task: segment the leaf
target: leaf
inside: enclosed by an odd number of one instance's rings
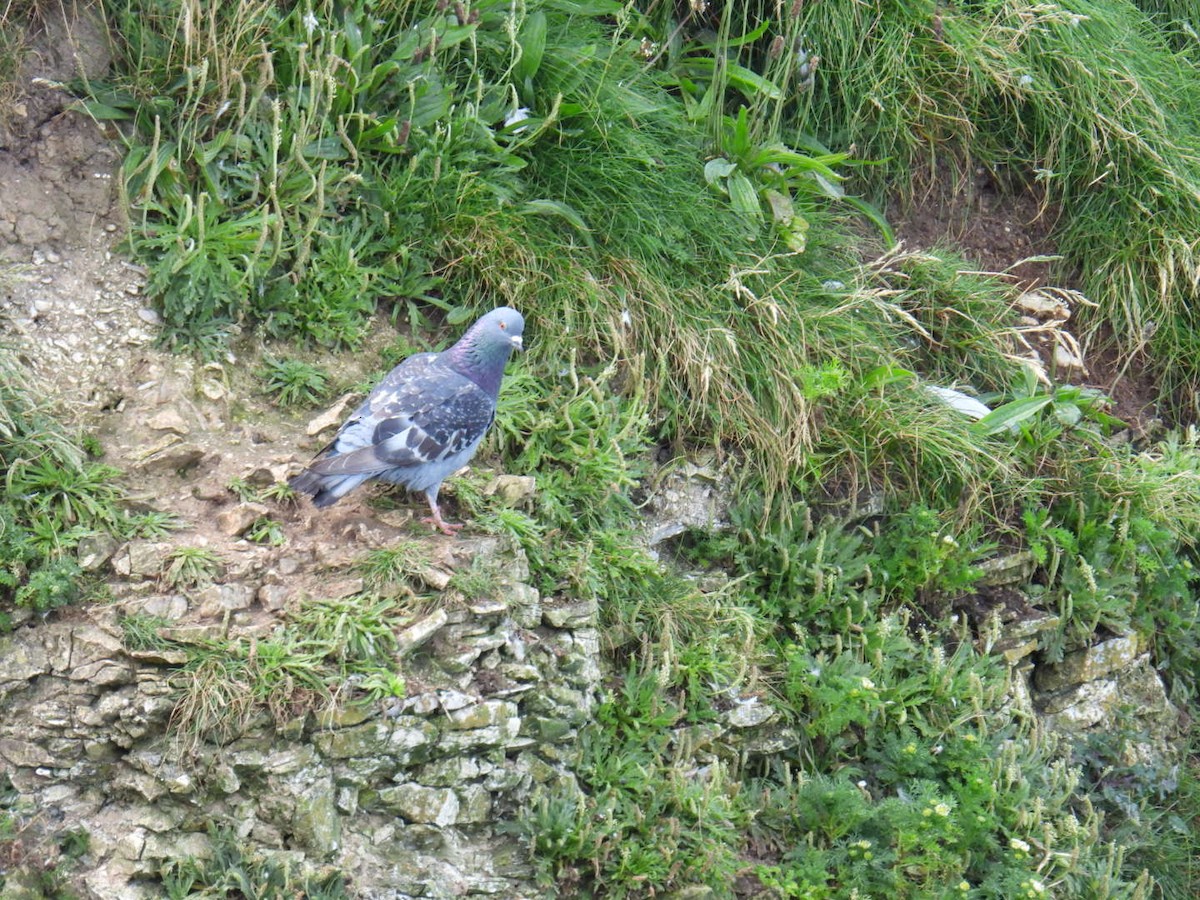
[[[855,196],[847,195],[843,198],[844,202],[858,210],[879,229],[882,237],[889,248],[896,244],[895,233],[880,210],[872,204]]]
[[[575,228],[590,246],[594,245],[590,229],[580,214],[572,207],[559,201],[547,199],[528,200],[523,206],[521,212],[525,214],[547,215],[561,218]]]
[[[347,159],[349,154],[339,138],[335,137],[326,137],[311,142],[305,146],[302,152],[306,158],[322,159],[335,161]]]
[[[722,157],[718,157],[707,162],[704,168],[704,175],[707,184],[713,185],[720,180],[727,178],[730,174],[737,170],[737,164]]]
[[[897,366],[886,365],[877,367],[864,375],[862,381],[863,387],[870,390],[884,385],[910,381],[916,377],[915,372]]]
[[[820,187],[823,193],[832,199],[839,200],[845,198],[845,192],[842,188],[823,176],[820,172],[815,171],[810,173],[812,177]]]
[[[1052,402],[1052,397],[1048,395],[1022,398],[1012,401],[999,407],[979,420],[974,426],[986,434],[994,434],[1008,430],[1030,419]]]
[[[765,195],[771,210],[774,220],[781,225],[786,225],[792,221],[795,215],[794,208],[791,198],[787,195],[774,190],[766,190]]]
[[[457,306],[451,308],[447,311],[446,320],[450,325],[458,325],[467,321],[472,315],[472,309],[465,306]]]
[[[69,108],[84,111],[97,120],[127,120],[133,118],[133,110],[113,106],[94,100],[81,100],[71,104]]]
[[[522,26],[517,42],[521,49],[521,55],[514,68],[514,76],[520,83],[534,77],[540,67],[546,49],[547,21],[544,11],[538,10],[528,16]]]
[[[729,190],[731,202],[734,209],[748,219],[757,222],[763,218],[762,210],[757,193],[749,179],[740,172],[734,172],[728,178],[726,183]]]
[[[725,72],[728,83],[738,89],[750,100],[754,100],[763,95],[772,100],[782,100],[783,92],[779,87],[768,79],[742,66],[731,63],[725,63]],[[708,57],[688,57],[680,61],[682,65],[692,72],[701,73],[713,77],[716,70],[715,60]]]
[[[1078,403],[1067,401],[1057,401],[1052,404],[1053,412],[1058,421],[1067,426],[1073,426],[1078,424],[1081,420],[1083,416],[1083,411]]]

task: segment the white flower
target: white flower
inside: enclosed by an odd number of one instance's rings
[[[632,325],[632,317],[628,309],[622,309],[620,318],[622,325],[627,327]]]
[[[307,33],[310,37],[318,27],[319,21],[310,8],[305,14],[302,20],[302,23]]]
[[[1034,79],[1031,75],[1027,74],[1022,74],[1018,80],[1019,86],[1026,87],[1032,84]]]

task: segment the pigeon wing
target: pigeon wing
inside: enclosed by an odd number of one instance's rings
[[[393,469],[408,469],[441,462],[465,451],[478,442],[493,420],[496,408],[490,398],[474,383],[449,369],[424,360],[418,371],[404,373],[406,377],[394,380],[397,370],[376,388],[356,413],[363,413],[346,423],[329,449],[329,454],[308,466],[312,472],[324,475],[378,475]]]

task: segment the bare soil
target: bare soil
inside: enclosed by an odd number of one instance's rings
[[[947,167],[941,167],[933,179],[925,178],[911,199],[895,197],[889,209],[889,219],[899,239],[911,250],[949,249],[978,267],[978,271],[992,273],[1012,283],[1016,292],[1033,290],[1043,286],[1078,290],[1077,278],[1061,263],[1053,234],[1060,212],[1048,203],[1040,190],[1001,182],[995,173],[977,167],[967,179],[956,178]],[[1124,365],[1104,334],[1086,335],[1072,330],[1083,346],[1086,372],[1076,374],[1075,383],[1101,390],[1110,398],[1109,412],[1129,424],[1135,436],[1151,433],[1158,427],[1157,389],[1153,378],[1138,365]]]

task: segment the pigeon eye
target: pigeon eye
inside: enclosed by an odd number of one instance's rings
[[[502,321],[499,325],[499,326],[501,330],[506,330],[507,328],[507,323],[503,322]]]

